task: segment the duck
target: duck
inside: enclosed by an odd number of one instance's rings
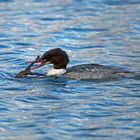
[[[92,63],[88,64],[81,64],[73,66],[68,68],[67,66],[70,60],[68,54],[63,49],[59,48],[55,48],[45,52],[42,56],[38,58],[35,62],[38,65],[31,68],[29,69],[32,71],[48,64],[52,64],[53,66],[49,71],[48,69],[47,76],[62,77],[64,77],[69,79],[86,80],[105,80],[116,79],[122,77],[133,77],[131,76],[135,74],[133,72],[127,71],[119,68],[97,64]]]

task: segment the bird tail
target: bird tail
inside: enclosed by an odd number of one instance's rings
[[[140,81],[140,73],[130,72],[122,72],[118,74],[120,75],[118,76],[122,77],[135,79],[139,79]]]
[[[132,78],[136,76],[136,73],[132,72],[119,72],[119,76],[121,77]]]

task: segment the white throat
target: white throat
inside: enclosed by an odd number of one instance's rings
[[[54,69],[49,70],[47,74],[49,76],[59,76],[65,73],[66,71],[66,69],[56,69],[52,68]]]

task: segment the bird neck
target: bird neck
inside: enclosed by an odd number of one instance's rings
[[[47,74],[49,76],[59,76],[65,73],[66,71],[66,69],[57,69],[53,68],[49,70]]]

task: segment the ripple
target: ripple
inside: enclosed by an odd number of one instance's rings
[[[124,1],[118,0],[109,0],[111,1],[104,0],[104,3],[110,5],[114,5],[114,6],[118,5],[121,6],[131,4],[140,4],[140,2],[137,0],[133,0],[135,1],[131,0]]]
[[[14,2],[14,0],[0,0],[0,2]]]

